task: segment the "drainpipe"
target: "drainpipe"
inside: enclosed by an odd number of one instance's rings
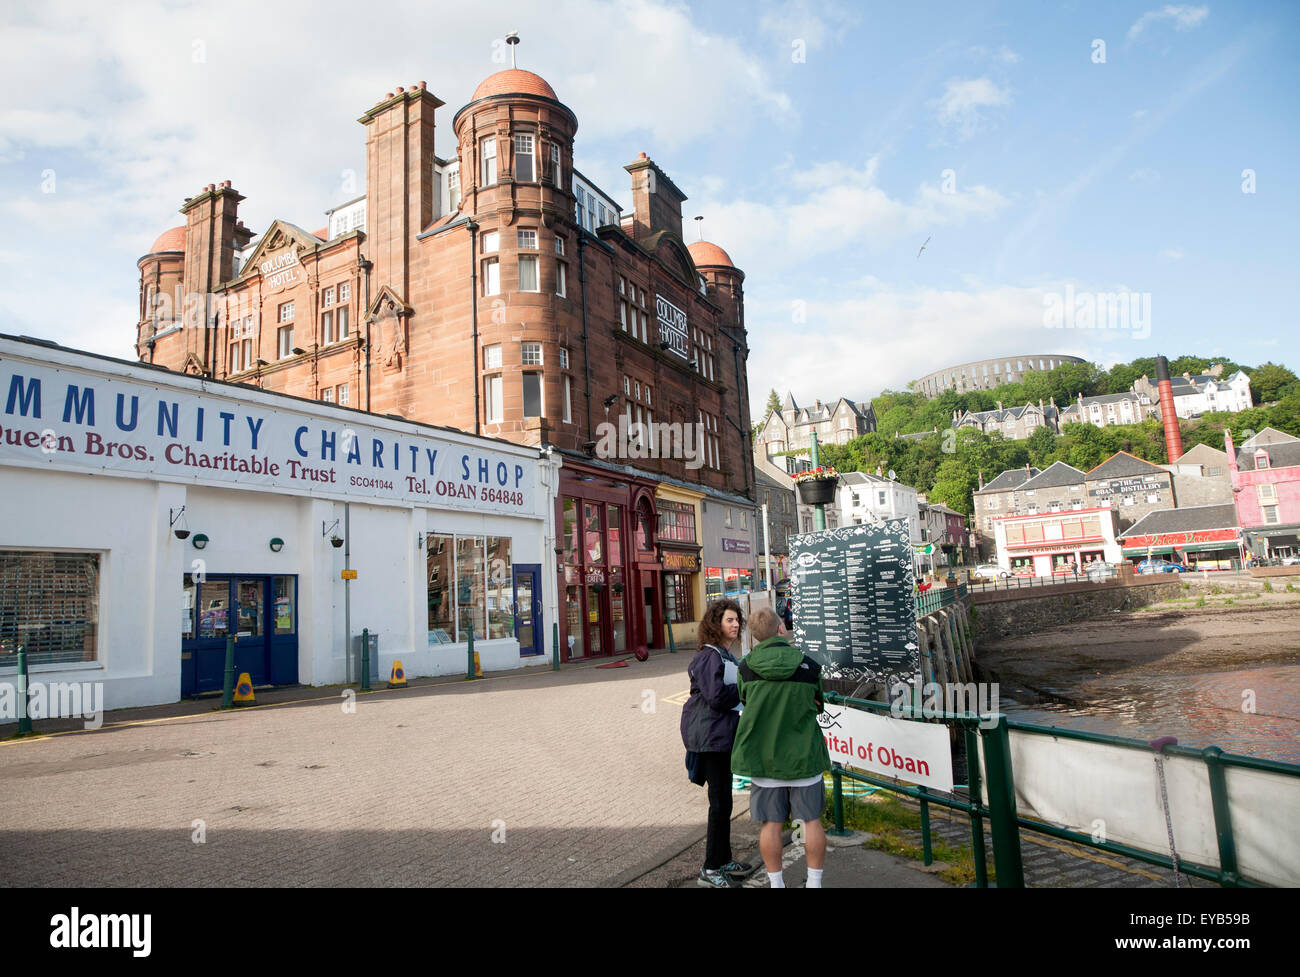
[[[365,347],[366,357],[364,366],[366,391],[365,408],[367,412],[371,412],[371,366],[370,321],[369,315],[371,298],[370,291],[370,272],[373,267],[373,262],[363,257],[358,266],[365,272],[365,304],[362,312],[366,319]]]
[[[480,225],[471,218],[466,225],[470,238],[471,278],[471,294],[472,310],[471,314],[472,332],[472,348],[473,364],[472,368],[474,395],[474,434],[480,434],[480,418],[481,414],[480,399],[481,394],[479,380],[479,334],[477,292],[477,239],[476,234]]]
[[[752,432],[744,427],[743,406],[743,397],[747,396],[747,382],[742,392],[739,355],[740,347],[740,340],[731,334],[724,326],[719,325],[719,331],[733,341],[733,362],[737,385],[737,406],[738,422],[732,422],[742,437],[742,443],[745,449],[748,462],[743,463],[745,475],[745,493],[748,498],[751,493],[750,471],[753,456],[752,449]]]
[[[588,307],[585,280],[585,237],[582,227],[578,225],[577,230],[578,242],[579,278],[582,301],[583,351],[584,359],[587,442],[593,441],[591,402],[591,371],[588,336]]]
[[[204,357],[203,361],[205,374],[210,378],[214,375],[209,361],[211,336],[210,337],[211,325],[208,307],[212,289],[212,267],[215,214],[215,196],[210,196],[209,232],[208,251],[205,272],[205,288],[203,314],[204,350]]]

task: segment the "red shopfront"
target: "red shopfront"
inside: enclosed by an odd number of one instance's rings
[[[660,647],[662,630],[661,566],[656,551],[657,518],[653,483],[582,466],[566,459],[557,506],[560,613],[560,644],[562,661],[622,654],[643,646]]]

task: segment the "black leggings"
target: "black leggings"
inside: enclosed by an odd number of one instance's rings
[[[700,767],[706,779],[709,801],[708,825],[704,869],[715,870],[733,861],[730,843],[730,822],[733,809],[731,759],[731,752],[705,752],[699,754]]]

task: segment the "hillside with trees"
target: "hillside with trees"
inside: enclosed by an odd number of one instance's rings
[[[1156,464],[1167,463],[1163,427],[1159,421],[1101,428],[1081,423],[1067,424],[1059,435],[1044,427],[1025,440],[1006,440],[999,433],[986,434],[970,428],[952,430],[954,412],[993,410],[1001,400],[1005,408],[1054,399],[1059,408],[1080,396],[1126,392],[1143,374],[1154,378],[1155,359],[1147,357],[1103,371],[1094,364],[1064,364],[1052,370],[1030,373],[1023,381],[986,391],[948,392],[932,400],[911,391],[886,391],[873,400],[878,431],[844,444],[823,446],[820,460],[844,471],[896,471],[899,480],[962,513],[973,514],[972,494],[978,487],[981,472],[986,482],[1006,469],[1028,465],[1043,469],[1059,459],[1085,472],[1121,450]],[[1246,432],[1272,427],[1300,437],[1300,379],[1288,368],[1270,362],[1254,368],[1207,357],[1182,356],[1170,361],[1170,375],[1203,373],[1216,363],[1223,363],[1225,377],[1240,368],[1251,377],[1252,398],[1259,406],[1237,413],[1206,414],[1191,420],[1179,419],[1185,451],[1202,442],[1222,450],[1224,429],[1228,427],[1239,444]],[[906,439],[903,434],[923,435]]]

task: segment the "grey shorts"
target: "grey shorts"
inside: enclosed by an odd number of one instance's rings
[[[755,822],[784,822],[787,818],[808,821],[820,819],[826,807],[825,785],[821,782],[803,787],[762,787],[750,784],[750,819]]]

